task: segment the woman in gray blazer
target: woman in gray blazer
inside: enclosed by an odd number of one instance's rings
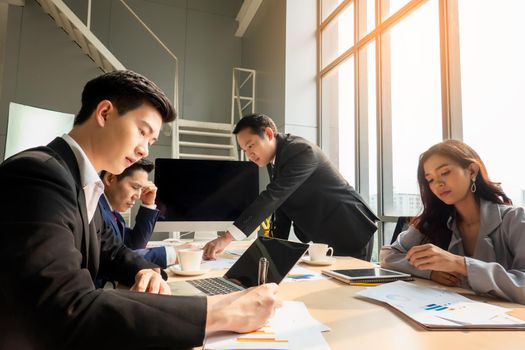
[[[423,206],[423,212],[413,220],[409,229],[401,233],[393,245],[382,247],[380,257],[382,266],[410,273],[416,276],[433,280],[444,285],[470,288],[480,294],[486,294],[525,304],[525,214],[523,208],[511,206],[511,201],[505,194],[498,183],[490,181],[485,166],[476,152],[462,141],[448,140],[433,146],[420,156],[418,168],[418,179]]]

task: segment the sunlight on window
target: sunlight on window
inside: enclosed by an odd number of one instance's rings
[[[322,78],[322,147],[324,151],[351,185],[355,184],[355,129],[354,125],[355,121],[354,102],[354,59],[350,58]]]
[[[343,10],[322,32],[322,66],[325,67],[342,54],[353,46],[354,42],[354,7],[352,3]]]
[[[419,210],[420,205],[419,192],[416,173],[419,155],[430,146],[442,139],[441,110],[439,32],[438,1],[431,1],[420,7],[413,13],[390,30],[390,64],[392,131],[392,151],[393,193],[392,198],[385,198],[385,214],[394,216],[401,215],[406,216],[415,215]]]
[[[322,21],[326,19],[337,7],[337,6],[343,2],[343,0],[322,0],[321,3],[321,11]]]
[[[496,3],[486,0],[479,0],[474,2],[458,1],[460,45],[463,131],[464,140],[478,152],[488,168],[489,175],[493,181],[501,182],[504,190],[516,205],[525,205],[525,163],[515,156],[522,153],[525,146],[525,113],[522,102],[525,95],[525,44],[523,43],[525,2],[521,0],[501,0]]]

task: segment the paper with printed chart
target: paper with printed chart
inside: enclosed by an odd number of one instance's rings
[[[209,350],[244,349],[278,349],[282,350],[293,349],[318,350],[325,350],[330,349],[321,333],[330,330],[330,328],[313,319],[307,309],[304,303],[292,301],[285,301],[282,307],[277,310],[275,314],[265,326],[256,331],[243,334],[228,332],[222,332],[210,335],[205,341],[204,349]]]
[[[485,303],[474,301],[456,293],[443,289],[424,287],[401,281],[397,281],[374,287],[366,288],[358,293],[358,295],[383,302],[402,312],[417,322],[428,328],[481,328],[485,329],[498,328],[525,328],[525,321],[508,315],[509,309]]]

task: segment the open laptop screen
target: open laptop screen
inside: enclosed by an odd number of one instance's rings
[[[227,272],[223,277],[236,282],[247,288],[257,285],[259,259],[263,257],[267,258],[269,263],[268,268],[267,283],[280,283],[306,251],[308,248],[308,244],[289,241],[275,238],[263,237],[259,237],[246,251]]]

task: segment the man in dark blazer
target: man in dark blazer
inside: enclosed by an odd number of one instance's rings
[[[325,243],[334,248],[334,255],[353,256],[362,259],[366,257],[366,247],[377,227],[375,223],[378,219],[364,202],[360,196],[340,174],[322,151],[315,145],[298,136],[278,133],[274,122],[267,116],[260,114],[253,114],[242,118],[234,129],[240,148],[244,150],[248,158],[260,167],[267,166],[271,180],[265,191],[237,218],[226,234],[207,244],[204,249],[206,258],[214,258],[216,253],[220,253],[234,239],[240,239],[252,232],[265,219],[274,213],[272,228],[273,237],[288,239],[291,223],[297,237],[304,242]]]
[[[154,164],[146,159],[141,159],[127,168],[120,174],[116,175],[105,171],[101,172],[100,176],[104,185],[104,195],[100,196],[99,204],[104,221],[110,226],[117,237],[127,247],[133,250],[147,260],[154,263],[164,269],[169,265],[174,264],[176,260],[176,252],[172,246],[145,248],[152,235],[154,227],[160,212],[156,208],[155,203],[157,188],[148,178],[148,174],[154,169]],[[135,205],[136,200],[140,200],[141,204],[135,218],[135,224],[133,228],[127,227],[124,219],[120,213],[128,210]]]
[[[3,271],[0,287],[0,349],[93,349],[102,345],[108,348],[181,348],[201,345],[206,333],[221,330],[248,331],[263,325],[279,303],[275,295],[277,285],[266,285],[237,294],[205,298],[168,296],[169,288],[160,276],[158,268],[121,244],[103,221],[97,206],[103,186],[97,173],[103,170],[118,174],[136,161],[148,155],[148,148],[157,139],[162,123],[175,119],[175,111],[166,96],[149,80],[131,71],[117,71],[105,74],[87,83],[82,94],[82,105],[70,133],[54,140],[47,146],[24,151],[8,159],[0,165],[0,181],[9,200],[0,212],[0,261]],[[100,273],[131,286],[131,290],[119,289],[115,290],[95,289],[93,281]]]

